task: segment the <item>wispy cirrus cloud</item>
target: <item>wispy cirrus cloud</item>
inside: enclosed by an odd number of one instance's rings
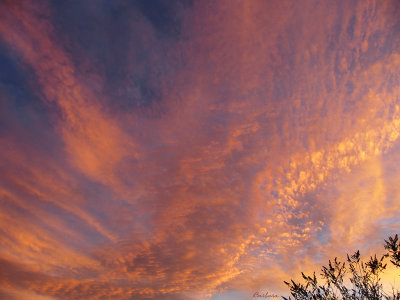
[[[1,91],[2,123],[0,134],[2,162],[0,259],[7,266],[1,274],[2,290],[8,293],[36,293],[57,298],[130,298],[201,299],[232,289],[248,291],[267,285],[280,291],[283,281],[303,267],[312,269],[341,246],[352,248],[355,242],[382,238],[382,228],[396,228],[397,217],[391,214],[397,202],[393,180],[398,171],[388,167],[395,159],[400,122],[397,85],[399,64],[397,24],[398,7],[395,2],[346,2],[340,3],[239,1],[158,3],[153,7],[146,4],[106,1],[99,3],[63,4],[42,1],[20,3],[4,2],[0,8],[0,32],[4,56],[11,79],[2,81]]]

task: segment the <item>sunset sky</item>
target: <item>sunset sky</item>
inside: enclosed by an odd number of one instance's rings
[[[255,291],[267,291],[271,294],[288,295],[283,281],[298,277],[301,271],[316,271],[331,258],[360,249],[363,255],[383,252],[383,240],[400,229],[400,2],[396,0],[300,0],[107,0],[85,1],[5,0],[0,2],[0,299],[68,299],[251,300]]]

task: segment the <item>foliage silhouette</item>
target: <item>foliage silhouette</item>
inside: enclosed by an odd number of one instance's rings
[[[286,300],[294,299],[299,300],[358,300],[362,299],[375,300],[400,300],[400,291],[392,289],[390,293],[383,290],[380,276],[387,266],[385,261],[388,257],[390,261],[396,268],[400,268],[400,244],[398,234],[393,237],[389,237],[385,242],[384,248],[388,251],[378,259],[376,255],[374,257],[370,257],[368,261],[364,262],[360,259],[360,252],[356,251],[352,256],[347,255],[347,262],[340,262],[336,257],[333,261],[329,261],[328,266],[323,266],[321,270],[321,277],[319,280],[314,272],[312,276],[307,276],[303,273],[301,273],[305,283],[297,283],[292,280],[284,283],[289,287],[292,298],[282,297]]]

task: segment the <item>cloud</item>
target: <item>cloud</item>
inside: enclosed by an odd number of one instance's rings
[[[398,8],[394,1],[373,4],[364,2],[326,3],[307,1],[300,5],[292,2],[228,1],[159,2],[156,10],[146,5],[107,1],[96,4],[59,4],[41,1],[18,3],[5,2],[0,7],[0,36],[5,48],[0,50],[14,80],[1,80],[1,170],[0,259],[6,267],[2,274],[2,294],[35,293],[58,298],[201,299],[231,291],[252,291],[267,286],[278,292],[282,290],[282,282],[303,268],[311,270],[341,247],[351,249],[357,242],[374,244],[387,234],[385,228],[396,228],[397,217],[389,214],[396,202],[396,152],[400,126],[400,111],[398,101],[399,64],[397,24]]]

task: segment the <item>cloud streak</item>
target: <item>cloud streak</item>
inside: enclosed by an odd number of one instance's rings
[[[40,295],[57,299],[81,298],[140,299],[205,299],[234,290],[249,292],[264,286],[281,292],[282,280],[290,278],[302,267],[311,269],[327,258],[347,248],[376,245],[391,230],[398,230],[398,218],[391,213],[398,204],[394,178],[398,177],[396,152],[400,132],[398,26],[398,7],[395,1],[326,3],[311,0],[298,4],[288,1],[265,2],[261,1],[178,1],[171,5],[159,0],[153,8],[134,2],[106,1],[95,4],[58,4],[54,2],[6,2],[0,5],[1,52],[9,77],[1,81],[0,143],[1,147],[0,228],[0,292],[11,297]]]

